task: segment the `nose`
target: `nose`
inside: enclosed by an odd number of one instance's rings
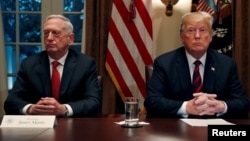
[[[53,35],[52,32],[49,32],[47,38],[48,40],[52,40],[53,39]]]
[[[196,30],[195,34],[195,38],[198,39],[202,36],[201,35],[200,30]]]

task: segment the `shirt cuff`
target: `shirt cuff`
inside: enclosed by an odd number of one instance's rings
[[[21,112],[22,114],[27,115],[28,115],[27,111],[32,104],[29,104],[25,105]]]
[[[186,109],[187,101],[186,101],[184,102],[183,103],[181,107],[180,107],[177,113],[177,115],[179,115],[183,117],[183,118],[187,118],[188,116],[187,111],[186,113]]]
[[[67,112],[65,116],[68,117],[73,115],[73,111],[70,105],[68,104],[64,104],[66,107],[67,108]]]
[[[223,102],[225,106],[225,110],[222,112],[216,114],[217,117],[221,116],[226,113],[228,108],[226,103],[223,101],[221,102]]]

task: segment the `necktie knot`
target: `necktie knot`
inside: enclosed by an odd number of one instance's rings
[[[58,61],[54,61],[52,62],[53,68],[56,68],[60,63]]]
[[[198,60],[197,59],[194,63],[196,67],[200,65],[202,63]]]

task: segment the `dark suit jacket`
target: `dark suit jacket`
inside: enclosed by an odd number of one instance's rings
[[[185,53],[184,47],[180,48],[176,50],[162,55],[155,59],[153,67],[153,73],[147,89],[147,95],[144,104],[147,111],[148,117],[178,117],[177,112],[183,103],[185,101],[189,100],[193,98],[192,93],[192,86],[191,81],[190,72],[187,59]],[[231,58],[225,55],[219,53],[212,49],[208,49],[206,61],[204,71],[203,92],[208,93],[212,93],[217,94],[217,99],[225,101],[228,107],[227,113],[221,117],[230,118],[246,118],[249,110],[249,102],[240,81],[238,76],[236,62]]]
[[[69,49],[69,52],[65,62],[63,73],[61,79],[60,95],[58,101],[62,104],[69,104],[72,108],[74,113],[73,117],[77,117],[90,116],[94,115],[100,111],[101,107],[101,90],[98,84],[98,78],[96,63],[94,59],[88,56],[79,53]],[[16,81],[13,88],[10,92],[5,102],[4,107],[6,114],[21,114],[21,110],[26,104],[35,103],[39,101],[41,97],[52,97],[51,86],[50,66],[48,56],[45,50],[40,53],[29,57],[24,60],[23,61],[18,72]]]

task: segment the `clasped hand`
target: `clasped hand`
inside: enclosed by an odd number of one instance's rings
[[[224,102],[216,99],[217,95],[215,94],[210,94],[199,92],[201,93],[195,93],[193,94],[194,98],[188,101],[187,105],[186,110],[188,114],[201,116],[206,115],[214,115],[218,113],[223,112],[225,110],[225,106]]]
[[[27,113],[33,115],[50,115],[63,116],[67,110],[65,105],[61,104],[56,100],[54,98],[48,97],[44,97],[46,98],[42,98],[35,104],[31,105],[28,109]]]

